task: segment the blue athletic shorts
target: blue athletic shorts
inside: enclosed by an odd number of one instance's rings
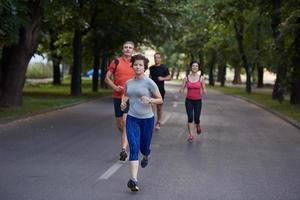
[[[122,111],[120,106],[121,104],[121,99],[119,98],[113,98],[114,108],[115,113],[115,117],[122,117],[124,113],[128,113],[129,107],[129,102],[127,108],[123,111]]]

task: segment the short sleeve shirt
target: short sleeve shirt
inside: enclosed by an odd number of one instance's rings
[[[160,81],[159,82],[158,77],[162,76],[160,77],[165,77],[169,75],[170,75],[169,71],[167,67],[165,65],[161,64],[162,65],[156,66],[154,65],[149,68],[150,72],[150,76],[152,80],[156,83],[160,91],[164,92],[165,91],[164,86],[164,81]]]
[[[143,78],[137,79],[139,78],[134,78],[128,81],[127,81],[125,89],[126,93],[126,94],[129,98],[129,102],[130,106],[129,108],[128,115],[141,119],[150,118],[154,116],[151,104],[146,104],[141,102],[141,98],[142,96],[153,97],[153,93],[159,92],[157,85],[149,78],[144,76]]]
[[[131,62],[127,60],[123,57],[119,57],[118,60],[119,62],[116,69],[115,61],[112,61],[108,67],[108,71],[112,72],[113,74],[114,80],[114,84],[120,86],[125,87],[125,82],[134,77],[135,74],[133,69],[131,65]],[[113,97],[116,98],[122,98],[123,94],[124,94],[124,90],[123,90],[119,92],[114,91],[113,93]]]

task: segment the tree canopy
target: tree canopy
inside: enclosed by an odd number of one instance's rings
[[[93,66],[95,72],[100,67],[104,75],[108,61],[118,54],[124,41],[132,40],[139,46],[144,45],[152,48],[162,53],[165,62],[171,67],[173,72],[186,71],[190,60],[199,60],[205,73],[209,75],[209,84],[214,85],[215,81],[220,81],[222,86],[226,84],[226,69],[231,68],[235,74],[233,84],[241,83],[240,74],[245,72],[247,77],[245,90],[249,94],[254,81],[258,87],[263,87],[263,74],[265,69],[275,72],[277,76],[272,98],[282,101],[284,94],[289,94],[291,103],[300,104],[299,77],[299,32],[300,2],[296,0],[285,1],[279,0],[268,1],[264,0],[247,1],[243,0],[167,0],[160,1],[154,0],[145,1],[139,0],[125,1],[109,0],[103,1],[81,0],[30,0],[26,1],[8,0],[0,0],[0,106],[15,106],[22,105],[22,91],[24,84],[26,70],[30,59],[34,53],[46,55],[53,63],[53,84],[60,84],[60,66],[63,62],[71,67],[71,95],[81,95],[81,75],[85,66]],[[97,91],[98,79],[95,73],[93,91]]]

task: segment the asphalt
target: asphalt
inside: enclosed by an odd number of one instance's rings
[[[195,133],[196,140],[191,145],[186,141],[187,137],[186,118],[184,103],[184,98],[178,94],[178,85],[168,85],[163,123],[161,130],[154,133],[153,137],[151,158],[148,167],[139,171],[139,182],[141,190],[137,193],[130,192],[126,186],[129,177],[128,162],[122,163],[118,162],[120,136],[115,126],[112,103],[110,98],[103,98],[63,109],[34,116],[0,125],[0,199],[7,200],[95,200],[122,199],[168,200],[196,199],[223,200],[269,200],[296,200],[300,199],[300,130],[286,121],[264,109],[241,99],[211,91],[203,98],[203,107],[201,121],[203,132],[199,137]],[[120,167],[106,179],[101,179],[104,173],[116,165]]]

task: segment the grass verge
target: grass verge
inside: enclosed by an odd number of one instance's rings
[[[23,92],[23,104],[21,107],[9,108],[0,108],[0,120],[8,119],[12,118],[19,117],[33,113],[37,113],[46,110],[50,109],[57,108],[81,102],[86,100],[95,98],[111,94],[111,91],[107,89],[101,89],[97,92],[92,92],[91,80],[87,79],[82,79],[82,96],[76,97],[70,96],[70,80],[65,80],[61,85],[55,86],[50,83],[42,84],[32,84],[26,83]]]
[[[252,93],[248,95],[245,91],[245,88],[235,87],[224,87],[216,86],[212,87],[208,86],[209,89],[214,89],[222,92],[226,94],[235,95],[240,96],[255,102],[275,111],[279,113],[289,117],[295,120],[300,123],[300,106],[298,105],[291,105],[288,100],[285,100],[281,103],[272,99],[272,91],[267,89],[254,89]]]

